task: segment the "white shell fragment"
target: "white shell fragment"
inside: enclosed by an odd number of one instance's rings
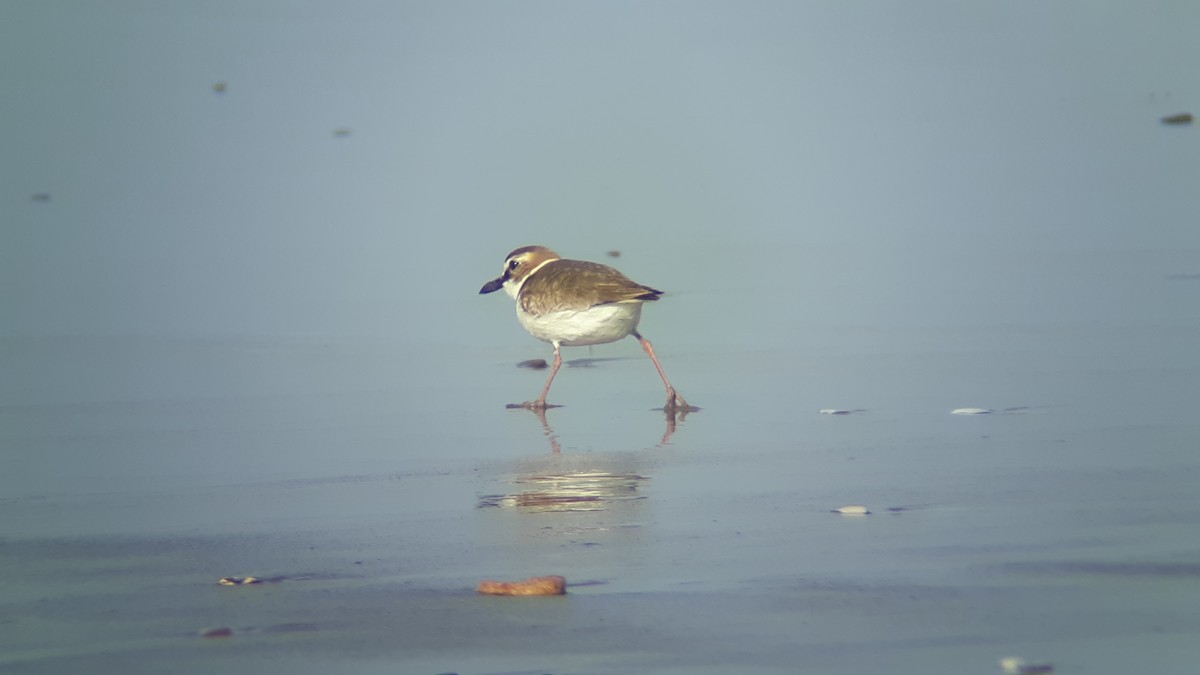
[[[244,578],[232,577],[227,577],[219,579],[217,583],[218,585],[229,586],[248,585],[262,583],[262,580],[252,576],[249,576]]]
[[[819,414],[832,415],[845,415],[850,414],[851,411],[847,410],[830,408],[823,408],[818,411]]]
[[[958,408],[951,411],[951,414],[958,415],[974,415],[991,414],[995,411],[989,409],[977,408]]]
[[[849,505],[833,510],[833,513],[837,513],[843,515],[854,515],[856,516],[867,515],[871,513],[865,506],[859,505]]]
[[[1007,674],[1014,674],[1019,673],[1020,668],[1024,665],[1024,660],[1018,657],[1007,657],[1000,659],[999,664],[1003,672]]]
[[[1036,675],[1040,674],[1051,673],[1055,670],[1053,664],[1030,664],[1020,657],[1007,657],[1000,660],[999,664],[1003,672],[1012,675]]]

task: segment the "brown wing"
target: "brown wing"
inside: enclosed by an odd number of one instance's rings
[[[526,312],[537,315],[560,310],[583,310],[594,306],[625,301],[656,301],[663,292],[647,286],[637,284],[615,269],[601,264],[583,261],[559,259],[547,263],[530,276],[523,284],[520,295],[521,308]]]

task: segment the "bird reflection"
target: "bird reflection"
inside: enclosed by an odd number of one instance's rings
[[[512,494],[488,495],[480,498],[479,507],[493,507],[516,508],[523,512],[540,513],[551,512],[605,511],[613,502],[645,499],[637,491],[640,483],[649,479],[638,474],[600,471],[568,471],[560,473],[531,473],[519,475],[513,482],[520,488]]]
[[[527,410],[535,416],[550,446],[551,454],[536,461],[537,466],[518,473],[513,482],[519,488],[508,494],[485,495],[479,498],[479,508],[494,507],[514,508],[527,513],[604,511],[615,502],[645,499],[638,492],[639,487],[648,477],[639,474],[626,462],[595,456],[573,454],[563,455],[559,435],[548,421],[547,408],[532,408],[514,405],[509,408]],[[659,408],[664,414],[665,428],[658,446],[667,444],[691,410],[683,407],[669,408]]]
[[[561,454],[561,444],[559,443],[557,435],[549,424],[546,414],[546,408],[536,408],[532,409],[526,408],[536,415],[543,429],[543,433],[547,438],[550,444],[552,453],[557,454]]]
[[[658,443],[658,447],[668,444],[671,438],[677,431],[679,424],[685,421],[688,414],[699,409],[694,407],[680,407],[670,408],[665,407],[654,409],[664,412],[665,426],[663,435]],[[508,409],[520,409],[527,410],[536,416],[550,444],[552,453],[561,454],[561,446],[557,434],[548,422],[547,412],[550,408],[559,406],[550,406],[546,408],[531,408],[518,404],[508,404]]]
[[[681,407],[665,407],[658,410],[663,410],[666,426],[663,437],[660,441],[659,446],[668,444],[671,437],[677,430],[677,426],[683,422],[689,413],[700,409],[694,406],[683,406]]]

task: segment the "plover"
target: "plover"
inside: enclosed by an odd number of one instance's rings
[[[554,346],[554,358],[551,371],[540,396],[536,401],[522,403],[522,407],[539,410],[554,406],[546,404],[546,397],[562,362],[560,347],[592,345],[613,342],[630,335],[635,337],[653,362],[667,390],[667,399],[664,409],[668,412],[686,412],[693,410],[671,384],[655,354],[652,344],[637,331],[643,303],[659,299],[663,292],[634,282],[614,268],[593,262],[563,259],[555,252],[543,246],[525,246],[512,251],[506,258],[502,275],[481,287],[480,294],[492,293],[502,288],[515,300],[518,319],[527,331],[535,337]]]

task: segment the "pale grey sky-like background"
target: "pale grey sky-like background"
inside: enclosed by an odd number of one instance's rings
[[[851,324],[1070,319],[1099,322],[1115,304],[1145,321],[1171,320],[1196,284],[1164,282],[1166,275],[1200,273],[1200,139],[1193,128],[1163,128],[1159,116],[1200,107],[1200,6],[1190,2],[1123,3],[471,2],[131,2],[26,2],[0,6],[2,118],[0,133],[0,332],[7,335],[373,335],[474,345],[484,333],[524,341],[507,304],[475,295],[513,247],[540,242],[570,257],[601,259],[609,248],[624,251],[618,264],[633,278],[675,294],[679,315],[662,309],[666,331],[688,334],[696,322],[717,343],[788,342],[809,322]]]

